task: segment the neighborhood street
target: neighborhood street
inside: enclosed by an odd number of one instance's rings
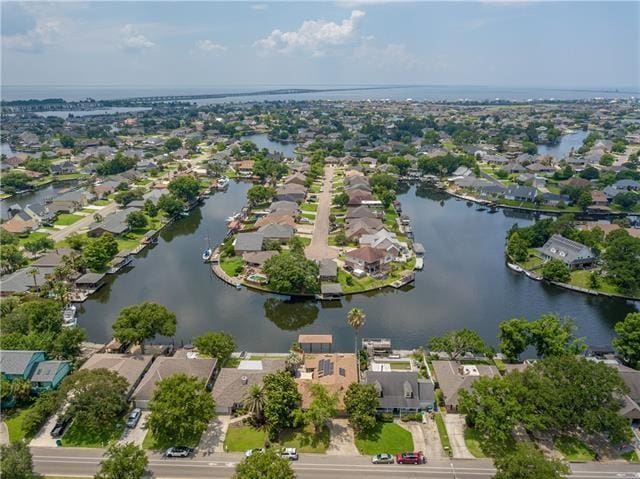
[[[350,478],[362,475],[378,478],[388,478],[426,477],[436,479],[469,478],[488,479],[495,473],[490,460],[457,460],[433,461],[421,466],[403,465],[372,465],[369,458],[363,456],[300,455],[300,460],[292,464],[298,477],[302,479],[339,478]],[[160,455],[154,454],[150,456],[149,468],[157,479],[175,479],[182,478],[205,479],[230,478],[233,474],[235,465],[242,459],[243,454],[213,454],[206,457],[197,457],[189,459],[163,459]],[[98,449],[52,448],[31,448],[36,471],[42,474],[77,477],[92,477],[97,470],[103,450]],[[622,463],[588,463],[572,465],[572,478],[581,479],[640,479],[637,465]]]
[[[329,219],[332,202],[332,185],[334,174],[334,167],[330,165],[326,165],[324,171],[324,177],[322,190],[318,195],[318,207],[316,212],[315,223],[312,240],[310,244],[305,251],[307,258],[316,260],[331,259],[337,257],[337,251],[328,245],[329,229]]]
[[[118,206],[114,201],[102,208],[94,211],[70,225],[64,227],[63,229],[54,231],[50,234],[49,238],[55,242],[61,241],[71,234],[76,233],[83,229],[88,227],[95,222],[94,217],[96,213],[101,215],[104,218],[115,212]]]

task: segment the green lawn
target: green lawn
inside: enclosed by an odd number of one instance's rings
[[[236,275],[236,272],[240,270],[244,264],[243,258],[235,256],[233,257],[226,257],[221,259],[220,265],[223,271],[228,275],[232,277]]]
[[[524,269],[530,270],[542,265],[545,262],[534,252],[536,251],[530,248],[528,258],[526,261],[519,263]]]
[[[300,214],[302,215],[301,216],[310,220],[315,220],[315,213],[305,212]]]
[[[124,423],[120,421],[107,428],[101,428],[97,430],[83,426],[78,423],[74,422],[64,434],[61,440],[63,447],[104,447],[111,442],[119,439],[124,429]]]
[[[594,289],[591,285],[590,277],[592,270],[576,270],[571,272],[571,277],[570,284],[576,286],[589,289]],[[611,294],[619,294],[616,286],[606,282],[604,277],[600,277],[599,285],[596,289],[599,291]]]
[[[73,214],[60,214],[57,218],[54,224],[54,225],[59,226],[67,226],[72,224],[78,221],[84,217],[84,216]]]
[[[239,358],[235,358],[229,357],[224,363],[222,367],[229,368],[237,368],[242,360]]]
[[[318,207],[318,204],[316,203],[303,203],[300,207],[300,208],[302,211],[311,212],[316,212]]]
[[[390,362],[390,368],[391,370],[410,371],[410,363],[408,362]]]
[[[367,434],[360,434],[355,437],[355,445],[361,454],[372,455],[383,453],[394,454],[414,450],[413,438],[410,432],[394,423],[385,423],[379,422],[374,430]]]
[[[22,429],[22,425],[24,417],[29,409],[27,408],[18,411],[13,412],[11,416],[6,419],[5,422],[7,426],[9,437],[10,444],[24,440],[25,435]]]
[[[23,238],[19,238],[19,242],[22,246],[26,242],[48,237],[49,235],[48,233],[40,232],[31,232],[30,234]]]
[[[447,454],[451,455],[451,447],[450,442],[444,421],[442,415],[438,413],[434,415],[436,423],[438,432],[442,446],[444,450]]]
[[[481,445],[482,440],[476,429],[466,428],[464,434],[465,443],[469,451],[477,458],[483,458],[487,457],[483,451]]]
[[[224,446],[225,451],[230,452],[243,452],[249,449],[260,448],[264,446],[267,441],[267,431],[260,429],[260,430],[247,426],[242,426],[238,427],[234,426],[230,426],[228,429],[225,437]]]
[[[284,431],[278,440],[282,447],[292,447],[297,448],[298,452],[307,453],[325,453],[330,443],[330,432],[328,428],[323,428],[323,430],[316,434],[312,426],[308,426],[303,429]]]
[[[111,203],[109,202],[111,201],[104,199],[100,199],[102,200],[97,200],[92,203],[96,206],[106,206]]]
[[[636,463],[640,462],[640,459],[636,451],[628,451],[630,452],[623,453],[622,456],[624,459],[630,462]]]
[[[571,437],[564,436],[556,439],[554,442],[556,449],[564,455],[566,460],[573,462],[593,461],[596,457],[594,452],[585,444],[579,440]]]

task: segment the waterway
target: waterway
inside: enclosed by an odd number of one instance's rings
[[[251,141],[257,145],[260,149],[264,148],[281,153],[286,157],[291,158],[296,158],[295,149],[298,145],[295,143],[287,143],[270,140],[267,134],[257,134],[253,135],[249,135],[242,138],[242,140],[246,140]]]
[[[429,337],[456,328],[468,327],[476,330],[494,346],[499,322],[512,317],[535,318],[547,311],[574,318],[579,333],[591,344],[606,344],[611,340],[615,323],[640,307],[638,303],[587,296],[561,290],[514,273],[505,267],[503,253],[505,232],[515,223],[526,225],[532,222],[528,216],[505,211],[492,214],[481,212],[435,190],[412,186],[399,194],[404,212],[412,218],[416,240],[422,242],[427,249],[424,271],[417,273],[416,283],[403,290],[388,289],[375,293],[350,297],[335,302],[291,301],[287,298],[230,287],[211,274],[209,266],[202,263],[200,257],[209,236],[214,244],[222,240],[226,232],[224,219],[244,205],[248,183],[231,183],[227,192],[215,194],[189,216],[170,225],[160,235],[159,243],[139,256],[132,270],[108,278],[108,284],[80,308],[79,324],[88,330],[89,340],[108,341],[111,335],[111,325],[123,307],[143,301],[158,301],[177,313],[178,325],[174,341],[179,345],[208,330],[225,330],[234,336],[240,349],[254,351],[285,351],[300,333],[333,333],[335,349],[350,350],[353,346],[353,333],[344,319],[350,307],[361,307],[368,316],[360,335],[391,338],[395,347],[413,347],[424,344]]]
[[[552,156],[558,160],[565,158],[569,154],[572,149],[576,150],[582,146],[584,139],[588,136],[588,131],[580,130],[579,131],[562,136],[558,144],[554,145],[538,145],[538,153],[542,155],[548,155]]]
[[[0,218],[4,219],[8,219],[8,208],[15,204],[19,205],[23,209],[28,205],[34,203],[44,203],[46,199],[54,197],[73,188],[77,184],[77,180],[68,180],[70,181],[57,182],[51,183],[44,187],[36,190],[18,194],[15,194],[11,197],[6,199],[0,200]]]

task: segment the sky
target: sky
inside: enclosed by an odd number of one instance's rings
[[[188,86],[400,84],[586,88],[640,87],[640,2],[557,2],[497,1],[404,3],[380,0],[344,1],[332,2],[48,2],[1,2],[2,85],[85,85]]]

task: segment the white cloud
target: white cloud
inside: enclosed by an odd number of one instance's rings
[[[217,52],[226,51],[228,48],[223,45],[215,43],[213,41],[206,39],[208,40],[200,40],[196,42],[196,47],[200,50],[206,52]]]
[[[156,45],[153,42],[139,32],[135,26],[127,23],[120,31],[122,37],[119,44],[119,48],[126,51],[133,52],[143,51]]]
[[[310,52],[315,56],[320,56],[324,54],[327,47],[342,45],[352,41],[356,36],[359,19],[366,15],[363,11],[353,10],[348,18],[339,23],[320,20],[305,20],[298,30],[285,32],[278,29],[273,30],[268,36],[255,42],[253,45],[267,50],[288,53],[298,50]]]
[[[399,69],[408,70],[413,69],[421,65],[421,61],[408,51],[405,45],[390,43],[383,47],[376,47],[368,42],[364,42],[353,50],[353,58],[366,64],[377,67],[381,69]]]
[[[35,26],[31,29],[25,32],[12,35],[2,35],[2,41],[3,47],[26,52],[40,52],[46,47],[52,45],[60,35],[61,31],[61,21],[50,18],[37,18]]]

